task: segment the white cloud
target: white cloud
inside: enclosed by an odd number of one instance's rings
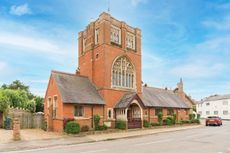
[[[225,15],[223,19],[219,20],[207,20],[202,22],[203,25],[207,27],[214,28],[218,30],[230,30],[230,14],[226,14],[228,15]]]
[[[40,38],[26,36],[18,34],[6,33],[1,33],[0,36],[0,44],[4,44],[10,46],[18,47],[21,48],[25,48],[29,51],[34,52],[40,51],[38,52],[55,53],[60,53],[60,50],[57,44],[51,42],[51,41]]]
[[[4,62],[0,62],[0,73],[1,71],[0,79],[3,78],[8,78],[12,76],[15,72],[16,71],[14,68],[14,70],[7,64],[9,63]]]
[[[140,4],[141,3],[146,3],[148,1],[146,0],[131,0],[131,4],[134,6],[136,6]]]
[[[216,63],[212,64],[197,62],[199,63],[192,63],[191,61],[191,64],[181,65],[174,67],[170,72],[175,75],[179,77],[194,78],[210,78],[218,75],[222,73],[222,72],[225,68],[225,65]]]
[[[29,7],[28,8],[28,4],[22,4],[24,5],[20,5],[16,6],[16,5],[11,6],[10,10],[10,14],[20,16],[27,14],[31,14],[31,11]]]

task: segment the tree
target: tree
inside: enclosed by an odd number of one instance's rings
[[[17,107],[27,109],[31,111],[32,112],[43,112],[44,108],[44,98],[37,96],[33,95],[29,90],[29,86],[24,85],[21,81],[17,80],[16,80],[11,83],[12,84],[6,85],[8,84],[3,84],[0,89],[2,90],[3,94],[7,97],[9,101],[8,102],[9,106],[16,108]]]
[[[2,87],[4,89],[11,89],[16,90],[20,89],[21,90],[26,90],[24,91],[29,92],[29,86],[24,85],[21,81],[17,80],[14,81],[10,84],[9,85],[3,84]]]
[[[38,96],[34,98],[36,106],[36,112],[43,112],[44,110],[44,98],[43,98],[39,96]]]
[[[3,90],[0,89],[0,113],[1,113],[5,114],[8,110],[9,106],[8,100],[9,101],[8,97],[3,94]]]

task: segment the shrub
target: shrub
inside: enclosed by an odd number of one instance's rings
[[[87,125],[83,125],[81,128],[82,133],[83,132],[85,132],[89,131],[89,126]]]
[[[194,120],[196,115],[191,113],[190,115],[189,113],[189,120]]]
[[[192,122],[189,120],[181,120],[182,125],[183,124],[188,124]]]
[[[95,127],[96,132],[97,131],[100,131],[107,130],[108,127],[104,124],[103,125],[99,125]]]
[[[176,121],[177,115],[174,113],[172,117],[172,124],[176,124]]]
[[[160,123],[151,123],[151,126],[160,126]]]
[[[164,113],[160,112],[156,115],[158,116],[158,121],[161,126],[162,124],[163,118],[163,114]]]
[[[147,128],[151,127],[150,121],[149,123],[147,120],[144,120],[143,125],[146,129]]]
[[[200,120],[200,114],[197,114],[197,119]]]
[[[80,127],[79,123],[72,121],[71,121],[67,123],[65,127],[65,132],[69,134],[76,134],[80,132]]]
[[[100,121],[100,116],[99,115],[94,115],[94,117],[93,115],[95,130],[97,126],[98,128]]]
[[[45,121],[42,122],[42,127],[41,128],[42,130],[47,131],[47,122]]]
[[[173,118],[174,117],[170,116],[168,117],[167,117],[165,122],[167,126],[168,125],[172,125],[173,123]]]
[[[66,124],[71,121],[74,121],[74,118],[64,118],[63,122],[63,126],[65,129]]]
[[[116,123],[115,128],[124,130],[125,128],[126,130],[126,122],[121,120],[118,120]]]
[[[191,123],[196,123],[200,124],[200,120],[199,119],[195,119],[191,121],[193,122]]]

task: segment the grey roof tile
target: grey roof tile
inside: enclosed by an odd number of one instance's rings
[[[170,90],[161,89],[152,87],[143,87],[142,100],[145,106],[148,107],[164,107],[181,108],[190,108],[187,104],[172,91]]]
[[[62,72],[52,71],[52,75],[53,75],[56,82],[62,98],[63,103],[67,103],[86,104],[104,104],[104,100],[102,98],[99,94],[94,84],[93,85],[87,77]]]

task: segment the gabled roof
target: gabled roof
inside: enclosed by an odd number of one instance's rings
[[[206,98],[202,101],[200,102],[209,101],[214,101],[219,100],[230,99],[230,94],[226,94],[224,95],[218,95],[210,96]]]
[[[157,107],[180,108],[190,108],[190,106],[189,106],[171,90],[162,89],[151,87],[145,87],[144,85],[142,95],[142,100],[145,106],[148,107]]]
[[[142,101],[138,95],[136,94],[138,93],[132,92],[125,94],[118,102],[115,106],[115,108],[125,108],[129,107],[129,106],[134,99],[135,99],[139,102],[142,107],[144,107],[144,105]]]
[[[83,76],[78,76],[80,75],[66,73],[62,72],[52,71],[52,74],[56,82],[56,83],[61,95],[63,103],[85,104],[104,104],[104,102],[102,98],[99,94],[94,84],[92,84],[88,78]]]

